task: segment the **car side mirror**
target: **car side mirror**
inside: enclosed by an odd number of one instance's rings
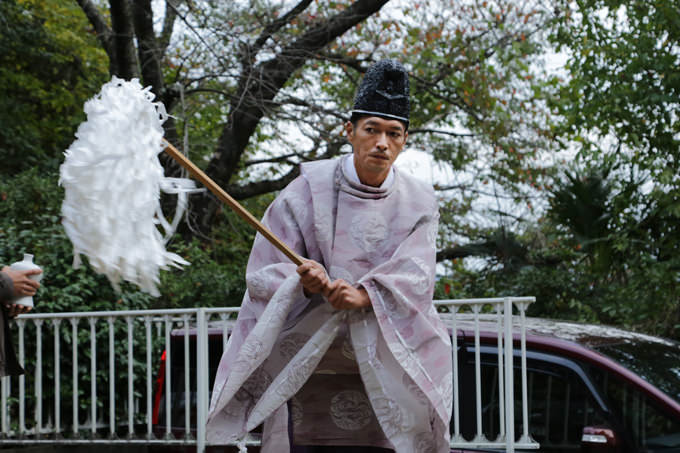
[[[612,429],[605,427],[588,426],[584,427],[582,432],[581,447],[582,452],[612,453],[620,451],[620,444],[615,433]]]

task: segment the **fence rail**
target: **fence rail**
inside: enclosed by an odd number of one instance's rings
[[[220,335],[224,349],[239,308],[211,308],[32,314],[19,316],[16,320],[19,362],[26,365],[26,375],[0,378],[0,444],[136,444],[195,445],[198,452],[204,452],[206,445],[205,429],[209,397],[208,335]],[[534,297],[454,300],[440,300],[435,302],[450,328],[452,344],[454,402],[451,446],[458,448],[505,448],[507,452],[519,448],[539,448],[529,435],[526,380],[525,313]],[[495,314],[497,337],[499,438],[488,439],[483,435],[480,363],[480,316],[482,312]],[[467,441],[461,434],[459,399],[460,392],[457,330],[460,314],[469,311],[473,319],[475,335],[476,436]],[[183,354],[184,408],[193,408],[191,382],[196,381],[195,410],[183,410],[183,435],[178,438],[173,434],[171,384],[172,378],[172,332],[183,337]],[[515,442],[512,325],[517,324],[521,337],[521,366],[522,434]],[[154,377],[164,373],[164,420],[154,421],[154,410],[161,402],[155,399]],[[253,446],[259,443],[254,436],[247,442]],[[26,360],[28,349],[35,354],[30,361]],[[191,372],[192,353],[196,362],[195,371]],[[64,394],[71,395],[70,401],[61,399]],[[518,315],[513,317],[513,306]]]

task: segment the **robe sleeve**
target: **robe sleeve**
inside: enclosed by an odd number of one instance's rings
[[[313,230],[311,194],[307,183],[303,178],[299,177],[286,187],[266,211],[262,221],[270,230],[300,256],[308,258],[308,240],[313,240],[314,236]],[[287,257],[261,235],[257,233],[246,270],[246,278],[247,292],[242,308],[248,307],[257,318],[268,302],[284,280],[296,272],[297,266]],[[300,296],[300,302],[304,305],[308,300],[301,291]],[[293,313],[300,311],[294,309]]]
[[[297,266],[287,257],[258,233],[255,239],[246,271],[246,283],[247,287],[236,324],[229,339],[229,343],[218,368],[211,401],[211,408],[215,408],[223,387],[230,374],[240,350],[246,338],[256,325],[270,300],[286,279],[295,273]],[[267,210],[262,220],[264,224],[293,250],[301,256],[306,257],[307,253],[305,238],[313,238],[314,234],[309,234],[311,219],[311,197],[307,182],[302,178],[297,178],[283,190]],[[301,285],[285,322],[294,322],[310,301],[304,294]]]
[[[447,422],[450,417],[452,400],[450,388],[451,371],[450,338],[434,307],[432,299],[435,280],[436,252],[436,238],[439,214],[435,206],[428,215],[422,215],[406,239],[400,245],[388,261],[376,267],[359,280],[358,284],[366,289],[382,334],[391,352],[404,369],[429,397],[443,421]]]

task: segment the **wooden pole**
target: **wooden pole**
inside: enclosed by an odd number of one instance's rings
[[[239,216],[252,226],[272,244],[288,257],[292,262],[299,266],[303,263],[303,259],[291,249],[248,211],[208,176],[170,143],[165,140],[162,142],[166,147],[164,151],[173,158],[195,178],[211,191],[216,196],[223,202],[233,209]]]

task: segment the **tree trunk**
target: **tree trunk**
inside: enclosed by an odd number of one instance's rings
[[[326,21],[312,28],[274,57],[253,65],[254,54],[242,59],[243,66],[237,91],[230,106],[230,115],[219,139],[216,156],[208,165],[206,173],[223,187],[227,187],[232,177],[237,171],[242,156],[261,119],[265,116],[268,105],[285,84],[304,63],[341,35],[380,10],[389,0],[358,0],[349,7]],[[202,229],[208,232],[215,210],[216,200],[208,196],[196,201],[196,214]]]
[[[164,93],[164,87],[159,57],[160,53],[156,37],[153,28],[153,16],[150,0],[135,0],[132,9],[134,21],[134,28],[138,43],[137,51],[141,69],[142,78],[145,86],[151,86],[154,92],[159,100]]]
[[[112,50],[115,56],[117,66],[115,75],[128,80],[132,78],[138,77],[138,69],[137,60],[135,55],[134,34],[130,4],[128,0],[110,0],[110,8],[113,37],[113,46]]]

